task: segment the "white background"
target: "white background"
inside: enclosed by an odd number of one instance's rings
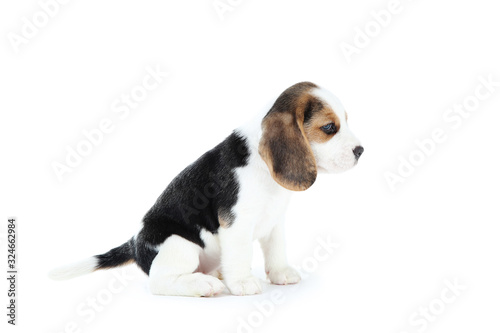
[[[349,63],[339,47],[344,42],[352,44],[357,30],[375,19],[369,13],[387,8],[389,1],[284,1],[243,0],[221,20],[210,1],[69,1],[16,52],[7,34],[20,34],[25,21],[41,10],[37,1],[3,2],[0,8],[2,34],[0,72],[1,217],[5,234],[7,216],[18,217],[19,272],[18,327],[5,324],[6,285],[2,284],[2,326],[18,332],[236,332],[243,321],[254,324],[239,332],[419,332],[492,332],[500,329],[499,210],[499,126],[500,86],[455,130],[442,118],[447,109],[473,95],[481,76],[500,81],[499,12],[489,0],[459,1],[401,0],[400,11]],[[148,294],[146,277],[133,265],[125,269],[134,278],[109,300],[109,283],[115,283],[113,272],[101,272],[61,283],[49,280],[46,273],[53,267],[104,252],[126,241],[139,229],[141,218],[175,175],[260,110],[289,85],[305,80],[312,81],[336,93],[348,110],[350,127],[363,142],[365,152],[356,168],[344,174],[320,177],[310,190],[295,195],[288,213],[287,234],[289,261],[296,265],[314,262],[318,238],[338,240],[340,247],[310,271],[297,288],[266,285],[262,295],[245,297],[223,295],[213,298],[158,297]],[[81,131],[95,129],[103,118],[111,118],[116,127],[81,163],[59,181],[50,164],[65,161],[67,145],[74,148],[84,137]],[[448,137],[392,192],[383,174],[397,171],[400,156],[407,159],[417,148],[415,140],[428,139],[435,128],[442,128]],[[159,67],[170,75],[124,120],[111,110],[113,102],[142,82],[148,66]],[[447,278],[467,287],[454,301],[439,309]],[[409,323],[416,310],[433,306],[440,312],[426,327]],[[92,318],[78,314],[77,309],[90,310],[86,302],[97,295],[108,302]],[[262,255],[256,246],[253,272],[264,280]],[[255,302],[269,304],[272,292],[280,293],[282,302],[260,311]]]

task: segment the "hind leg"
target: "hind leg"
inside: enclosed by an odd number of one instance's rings
[[[215,277],[197,272],[195,273],[200,263],[200,259],[201,247],[177,235],[172,235],[162,244],[158,253],[152,263],[149,275],[149,284],[152,294],[161,295],[194,296],[212,296],[218,294],[225,288],[224,284]]]

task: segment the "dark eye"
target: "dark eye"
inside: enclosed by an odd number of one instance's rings
[[[327,134],[335,134],[333,133],[337,132],[337,128],[335,124],[334,123],[330,123],[326,125],[321,127],[322,130]]]

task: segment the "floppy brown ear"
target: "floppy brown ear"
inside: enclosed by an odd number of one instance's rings
[[[262,122],[263,133],[259,145],[259,151],[260,155],[267,165],[274,180],[282,186],[290,190],[297,191],[302,191],[307,189],[315,182],[317,174],[317,169],[315,159],[309,143],[305,135],[303,126],[304,116],[303,110],[297,109],[284,112],[271,109]]]

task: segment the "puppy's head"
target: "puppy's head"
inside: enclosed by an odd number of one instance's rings
[[[347,115],[341,103],[334,95],[310,82],[301,82],[290,87],[281,94],[262,121],[263,134],[259,146],[259,153],[267,165],[275,181],[289,190],[300,191],[307,189],[314,183],[318,172],[338,173],[352,168],[357,162],[363,151],[359,141],[349,129],[347,125]]]

